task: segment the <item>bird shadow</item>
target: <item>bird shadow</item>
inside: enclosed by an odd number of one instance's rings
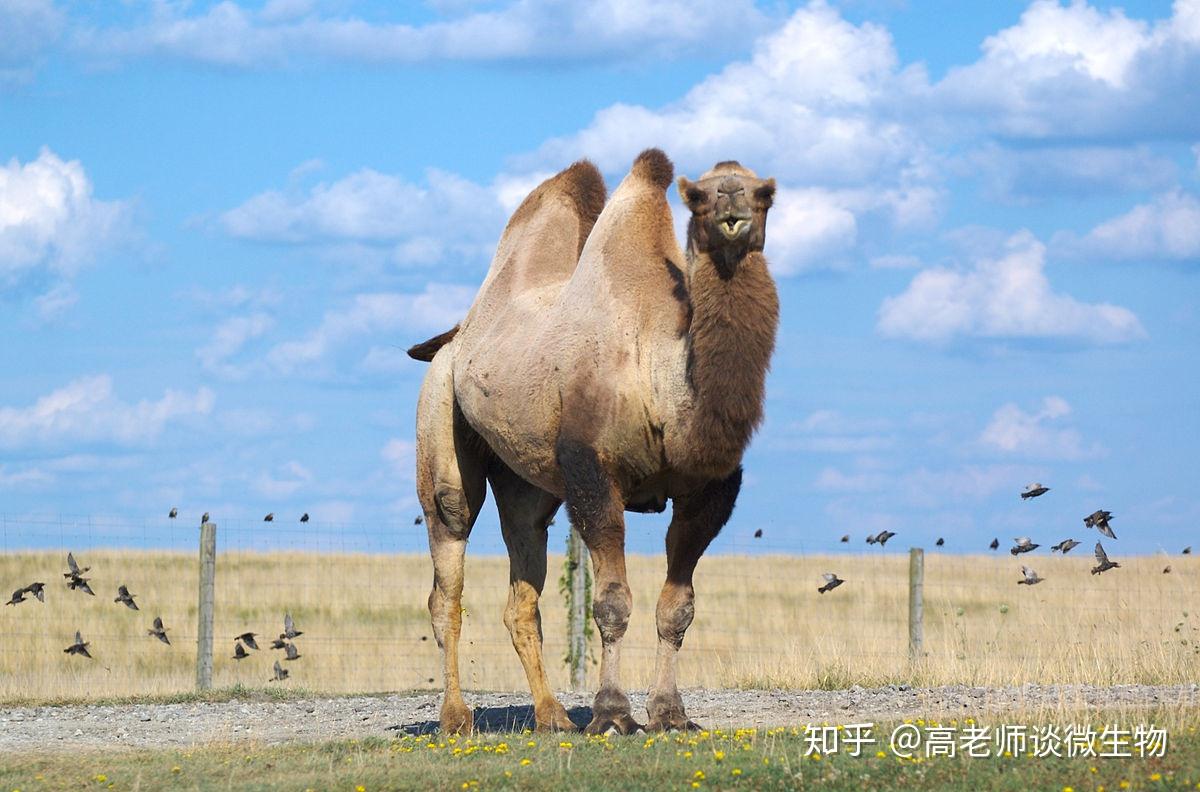
[[[536,728],[534,708],[530,705],[518,706],[480,707],[475,708],[473,714],[475,732],[483,733],[507,733]],[[388,730],[413,736],[434,734],[440,730],[440,723],[436,720],[425,721],[389,726]],[[590,707],[580,706],[568,709],[568,715],[578,730],[591,721],[592,711]]]

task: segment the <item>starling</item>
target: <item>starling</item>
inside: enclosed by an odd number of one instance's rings
[[[1018,581],[1018,584],[1035,585],[1043,581],[1044,578],[1039,577],[1036,571],[1031,568],[1024,566],[1022,568],[1023,579]]]
[[[306,512],[300,517],[299,522],[304,523],[310,522],[309,521],[309,514]]]
[[[201,518],[201,525],[208,523],[210,516],[208,512],[204,512]]]
[[[70,646],[63,650],[66,654],[76,654],[81,655],[90,659],[91,656],[87,649],[91,642],[84,642],[80,632],[76,630],[75,637],[75,642]]]
[[[14,591],[10,600],[4,604],[7,605],[15,605],[25,601],[26,588],[21,588]]]
[[[178,514],[178,510],[176,507],[172,507],[168,515],[169,519],[173,519],[177,518]]]
[[[134,595],[130,594],[126,586],[124,585],[120,585],[118,591],[118,596],[113,600],[124,604],[129,608],[135,610],[140,610],[134,601]]]
[[[272,513],[268,513],[263,519],[264,522],[271,522],[274,520],[274,516],[273,511]]]
[[[1035,482],[1028,485],[1027,486],[1020,496],[1023,500],[1038,497],[1049,491],[1049,488]]]
[[[760,528],[754,532],[754,538],[758,539],[762,538],[763,534],[763,530]]]
[[[843,543],[848,543],[850,538],[848,534],[841,536],[840,542]]]
[[[878,542],[877,535],[868,534],[865,540],[867,544],[874,544]]]
[[[1185,555],[1190,555],[1192,551],[1192,550],[1191,546],[1187,546],[1182,550],[1182,554]]]
[[[827,583],[817,589],[819,593],[825,593],[832,590],[838,586],[845,582],[845,581],[837,577],[836,573],[823,573],[823,577]]]
[[[147,631],[148,635],[153,636],[165,644],[170,645],[170,642],[166,634],[167,630],[163,625],[161,617],[156,616],[153,622],[153,629]]]
[[[285,648],[287,644],[286,640],[282,634],[279,638],[272,640],[271,649],[281,649]]]
[[[88,584],[89,578],[85,578],[77,576],[71,576],[67,584],[69,589],[74,590],[80,590],[87,594],[94,596],[94,592]]]
[[[989,546],[991,550],[995,551],[999,548],[1000,544],[998,538],[994,538]]]
[[[883,530],[876,536],[876,540],[881,546],[885,546],[888,540],[896,535],[895,533],[887,530]]]
[[[284,648],[285,650],[285,660],[289,661],[294,660],[302,658],[296,647],[293,643],[287,643]]]
[[[232,657],[235,661],[244,659],[249,656],[244,646],[239,642],[235,644],[235,652]]]
[[[34,595],[39,601],[44,602],[45,598],[44,590],[45,584],[42,582],[34,582],[24,588],[25,591]]]
[[[1058,551],[1064,554],[1080,544],[1080,542],[1070,539],[1066,539],[1051,547],[1052,552]]]
[[[1021,553],[1031,552],[1041,545],[1034,543],[1027,537],[1020,537],[1015,539],[1016,545],[1010,549],[1010,553],[1015,556]]]
[[[1111,512],[1103,510],[1097,510],[1090,515],[1084,518],[1085,526],[1089,528],[1095,528],[1108,538],[1117,539],[1109,524],[1109,520],[1113,518]]]
[[[1171,567],[1172,566],[1168,565],[1163,569],[1163,574],[1167,574],[1171,573]]]
[[[287,678],[289,673],[288,669],[283,668],[277,659],[274,664],[274,676],[267,681],[281,681]]]
[[[1095,555],[1098,565],[1092,568],[1091,573],[1095,575],[1113,568],[1118,568],[1120,564],[1109,560],[1100,542],[1097,542],[1095,549]]]
[[[414,519],[413,525],[422,525],[423,523],[423,517],[419,515]]]
[[[290,614],[285,614],[284,624],[285,628],[284,633],[280,634],[282,638],[292,639],[303,634],[303,632],[297,631],[295,630],[293,618]]]
[[[944,546],[945,542],[944,538],[940,537],[939,537],[936,542],[936,546],[940,547]]]
[[[69,551],[67,561],[69,569],[68,573],[63,573],[63,578],[78,578],[82,576],[82,574],[90,570],[90,567],[85,567],[81,569],[74,558],[72,553]]]
[[[247,632],[235,637],[235,641],[239,641],[243,643],[252,650],[260,650],[254,637],[258,634],[251,632]]]

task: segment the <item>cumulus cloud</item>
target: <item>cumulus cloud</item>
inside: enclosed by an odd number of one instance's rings
[[[927,342],[946,342],[959,338],[1028,339],[1044,338],[1094,344],[1121,343],[1145,337],[1145,332],[1136,316],[1126,308],[1105,303],[1083,303],[1053,290],[1045,272],[1045,246],[1026,231],[1010,237],[1001,256],[979,260],[967,268],[933,267],[920,272],[903,293],[885,299],[879,311],[877,329],[883,336]]]
[[[1128,212],[1104,222],[1094,228],[1076,245],[1068,243],[1071,247],[1079,247],[1088,255],[1118,259],[1200,260],[1200,200],[1194,195],[1178,190],[1157,196],[1151,203],[1137,205]]]
[[[101,59],[159,56],[233,67],[281,66],[314,58],[386,64],[442,60],[485,61],[588,61],[602,59],[643,59],[735,48],[747,42],[770,21],[748,0],[603,0],[591,3],[559,3],[552,0],[517,0],[495,9],[475,10],[454,2],[436,8],[449,17],[420,25],[368,21],[358,17],[323,15],[314,3],[297,0],[273,0],[257,10],[226,0],[194,12],[187,3],[154,3],[147,18],[130,27],[87,28],[76,32],[75,47]]]
[[[127,403],[115,395],[111,377],[107,375],[81,377],[43,397],[28,407],[0,407],[0,447],[11,448],[39,447],[67,443],[74,445],[84,442],[110,442],[126,445],[144,444],[157,440],[169,423],[210,414],[216,398],[210,389],[202,387],[191,393],[168,389],[160,399]]]
[[[277,344],[267,354],[267,364],[277,372],[286,374],[322,364],[331,353],[354,338],[395,332],[400,330],[445,331],[461,320],[474,297],[475,288],[431,283],[420,293],[372,293],[356,295],[348,306],[326,312],[319,326],[301,339]]]
[[[62,282],[70,279],[103,249],[122,240],[128,232],[130,209],[124,202],[97,200],[93,194],[93,185],[80,162],[63,160],[47,148],[43,148],[36,159],[22,164],[15,157],[0,169],[0,292],[30,278]],[[47,297],[47,301],[61,306],[68,293],[61,292],[55,297]]]
[[[1046,396],[1037,410],[1027,412],[1014,403],[1007,403],[997,409],[979,437],[979,442],[987,448],[1008,454],[1032,457],[1062,459],[1077,459],[1103,452],[1097,445],[1086,449],[1077,430],[1069,427],[1058,428],[1073,410],[1066,400],[1057,396]]]

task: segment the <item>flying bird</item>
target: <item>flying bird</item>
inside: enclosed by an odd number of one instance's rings
[[[177,507],[172,507],[168,515],[169,519],[175,519],[178,515],[178,511]]]
[[[243,644],[239,642],[235,644],[235,652],[232,657],[235,661],[244,659],[249,656]]]
[[[252,650],[259,650],[259,647],[255,639],[256,633],[250,632],[247,632],[235,637],[235,641],[239,641],[243,643]]]
[[[878,542],[877,535],[869,534],[865,537],[866,544],[874,544]]]
[[[44,602],[45,598],[44,590],[45,584],[44,582],[34,582],[24,588],[25,591],[34,595],[39,601]]]
[[[876,540],[881,546],[885,546],[888,540],[896,535],[895,533],[887,530],[883,530],[876,535]]]
[[[10,600],[4,604],[7,605],[16,605],[25,601],[26,588],[21,588],[14,591]]]
[[[1095,549],[1095,555],[1098,565],[1090,570],[1093,575],[1099,574],[1113,568],[1119,568],[1120,564],[1109,560],[1100,542],[1097,542]]]
[[[1190,555],[1192,551],[1192,550],[1191,546],[1188,546],[1183,549],[1182,554],[1185,555]]]
[[[1010,548],[1010,553],[1015,556],[1021,553],[1031,552],[1041,545],[1032,542],[1028,537],[1019,537],[1014,540],[1016,544],[1013,548]]]
[[[69,552],[67,559],[69,570],[67,573],[63,573],[63,577],[66,578],[80,577],[84,573],[90,570],[90,567],[86,567],[80,568],[73,556],[73,553]]]
[[[1169,574],[1171,571],[1171,566],[1169,565],[1163,569],[1163,574]]]
[[[153,629],[147,631],[148,635],[153,636],[165,644],[170,645],[170,642],[166,633],[168,628],[164,627],[161,617],[156,616],[153,622]]]
[[[762,538],[763,534],[763,530],[760,528],[755,531],[753,536],[757,539]]]
[[[825,593],[832,590],[838,586],[845,582],[845,581],[837,577],[836,573],[823,573],[823,577],[827,583],[817,589],[819,593]]]
[[[1080,542],[1070,539],[1066,539],[1051,547],[1052,552],[1058,551],[1064,554],[1080,544]]]
[[[940,537],[936,541],[935,545],[939,547],[944,546],[945,542],[944,538]]]
[[[300,517],[299,522],[304,523],[310,522],[309,521],[309,514],[306,512]]]
[[[289,661],[299,659],[301,657],[295,645],[291,643],[287,643],[285,646],[285,660]]]
[[[87,594],[94,596],[94,592],[88,584],[89,578],[85,578],[77,576],[70,576],[67,585],[70,590],[80,590]]]
[[[998,538],[994,538],[989,546],[991,550],[995,551],[999,548],[1000,544]]]
[[[848,543],[850,539],[849,533],[841,537],[840,542],[843,543]]]
[[[208,512],[204,512],[201,518],[201,525],[208,523],[210,516]]]
[[[423,524],[423,517],[419,515],[414,519],[413,525],[419,525]]]
[[[285,637],[281,634],[279,638],[272,640],[271,649],[284,649],[287,644]]]
[[[1036,571],[1031,568],[1024,566],[1021,567],[1023,579],[1018,581],[1018,584],[1035,585],[1043,581],[1044,578],[1039,577]]]
[[[1095,528],[1108,538],[1117,539],[1109,524],[1109,520],[1113,519],[1111,512],[1103,510],[1098,510],[1084,518],[1085,526],[1089,528]]]
[[[274,676],[267,681],[281,681],[287,678],[289,674],[289,670],[282,667],[279,661],[277,659],[274,664]]]
[[[75,642],[62,651],[65,653],[75,655],[81,655],[90,659],[91,656],[87,649],[91,642],[84,642],[80,632],[76,630],[75,637]]]
[[[134,595],[130,594],[126,585],[120,585],[118,591],[118,595],[114,600],[114,602],[119,602],[124,604],[129,608],[133,610],[139,610],[139,609],[134,600]]]
[[[1049,488],[1035,482],[1027,485],[1025,489],[1020,495],[1023,500],[1038,497],[1049,491]]]
[[[298,636],[303,635],[303,632],[295,630],[294,622],[292,617],[289,613],[285,615],[284,626],[286,627],[281,635],[282,638],[293,639]]]
[[[266,522],[271,522],[274,520],[274,516],[273,512],[268,514],[264,517],[263,521]]]

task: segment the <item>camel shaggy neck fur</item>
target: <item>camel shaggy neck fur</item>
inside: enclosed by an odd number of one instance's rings
[[[414,357],[433,359],[418,402],[417,488],[425,514],[436,572],[430,607],[436,637],[444,651],[446,686],[441,725],[449,730],[472,727],[459,687],[457,665],[463,554],[467,537],[482,505],[485,480],[492,485],[510,558],[510,593],[504,616],[529,679],[540,728],[570,728],[570,722],[546,681],[537,603],[545,580],[546,525],[561,502],[590,550],[595,572],[594,616],[602,639],[600,683],[588,732],[638,729],[620,681],[620,647],[633,603],[624,571],[624,510],[661,511],[673,500],[673,515],[667,534],[668,573],[656,613],[660,642],[656,680],[648,707],[652,728],[688,726],[675,684],[675,657],[693,613],[691,575],[700,556],[728,519],[741,484],[741,457],[762,416],[764,384],[778,321],[778,298],[761,251],[775,184],[732,162],[720,163],[696,182],[679,179],[679,192],[691,213],[686,256],[677,243],[666,196],[674,168],[663,152],[652,149],[641,154],[605,206],[602,181],[592,165],[579,162],[536,188],[510,219],[476,301],[458,328],[415,348]]]

